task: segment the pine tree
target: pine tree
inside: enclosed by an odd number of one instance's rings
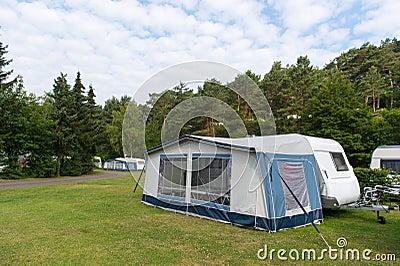
[[[31,96],[27,98],[30,100],[26,110],[26,115],[28,118],[27,125],[25,131],[26,135],[24,139],[24,146],[25,154],[28,154],[28,160],[26,163],[26,167],[23,167],[24,174],[29,177],[50,177],[55,175],[56,171],[56,163],[52,157],[55,155],[52,143],[54,136],[54,129],[55,121],[52,120],[50,116],[50,106],[48,99],[41,103],[37,99]]]
[[[304,133],[304,124],[308,116],[307,109],[308,101],[312,96],[314,92],[314,88],[318,86],[318,69],[311,65],[307,56],[300,56],[297,60],[296,64],[289,66],[283,74],[284,85],[279,93],[281,94],[279,98],[283,98],[284,105],[276,111],[275,115],[277,115],[277,131],[281,133]]]
[[[346,77],[344,73],[339,70],[332,69],[325,74],[325,79],[320,89],[309,101],[307,108],[310,115],[306,122],[306,134],[333,139],[337,141],[342,145],[349,157],[349,159],[353,165],[365,165],[365,158],[356,154],[367,151],[366,142],[366,138],[371,131],[368,127],[373,116],[368,111],[367,107],[363,105],[362,100],[357,94],[352,83]]]
[[[93,157],[97,155],[97,147],[101,144],[99,140],[100,131],[102,126],[101,123],[101,108],[96,104],[95,97],[94,89],[92,85],[89,85],[89,89],[87,95],[86,94],[85,113],[86,117],[85,118],[84,134],[83,137],[84,141],[83,144],[84,150],[83,155],[84,153],[83,167],[86,173],[91,172],[93,168],[93,164],[92,161]]]
[[[236,93],[235,93],[226,86],[223,86],[220,81],[214,79],[210,79],[203,84],[198,90],[198,95],[203,96],[215,98],[223,102],[229,104],[233,108],[239,112],[243,99],[236,97]],[[201,117],[196,119],[190,123],[190,128],[187,127],[182,129],[184,134],[197,134],[209,136],[228,136],[228,132],[226,132],[225,128],[218,123],[223,121],[217,121],[211,117]],[[222,116],[223,110],[218,110],[220,109],[218,105],[214,103],[208,102],[206,108],[210,110],[215,116]],[[198,126],[195,125],[197,122]],[[195,106],[192,108],[196,108]]]
[[[12,61],[12,59],[8,59],[4,56],[9,52],[7,51],[8,45],[3,45],[3,44],[0,40],[0,87],[2,90],[9,86],[14,86],[17,81],[16,79],[10,80],[12,81],[6,82],[6,81],[13,72],[13,70],[5,70],[5,69]]]
[[[380,99],[382,94],[383,96],[386,86],[383,78],[380,74],[375,66],[372,66],[365,75],[365,77],[361,83],[362,89],[363,94],[365,98],[365,103],[368,104],[369,99],[372,98],[372,104],[373,110],[375,113],[378,107],[379,110],[380,106]]]
[[[5,55],[9,52],[7,51],[8,45],[4,46],[0,41],[0,122],[0,165],[6,166],[4,173],[9,176],[13,175],[17,176],[22,174],[18,165],[18,157],[23,149],[23,140],[27,118],[24,112],[27,105],[26,94],[23,88],[23,81],[21,76],[18,76],[10,81],[7,81],[13,70],[8,70],[4,69],[13,61],[6,59]]]
[[[0,114],[1,112],[0,120],[0,124],[3,130],[9,118],[7,116],[13,113],[8,109],[13,97],[14,92],[13,87],[18,83],[17,79],[14,79],[8,82],[6,81],[14,70],[8,70],[4,69],[13,61],[8,59],[4,56],[9,52],[7,50],[8,46],[3,46],[3,42],[0,42]],[[2,150],[1,145],[3,142],[2,138],[5,134],[0,134],[0,151]],[[21,80],[22,82],[22,77]]]
[[[0,130],[0,149],[3,163],[7,166],[5,172],[6,175],[14,177],[21,176],[22,174],[21,170],[18,164],[18,156],[24,154],[24,143],[26,136],[26,128],[28,121],[28,117],[26,113],[28,102],[26,93],[23,89],[22,77],[18,77],[16,83],[10,82],[5,85],[5,83],[1,88],[0,103],[0,108],[1,116],[0,121],[1,125]]]
[[[51,131],[53,122],[47,115],[46,108],[38,102],[38,98],[33,95],[27,95],[25,90],[22,76],[19,75],[11,81],[7,81],[13,70],[7,71],[3,69],[13,61],[5,59],[6,47],[0,41],[0,136],[0,165],[6,166],[3,174],[8,178],[15,178],[23,176],[34,177],[42,177],[54,175],[55,166],[52,158],[53,152],[51,143],[53,136]]]
[[[97,141],[99,133],[100,122],[101,116],[101,109],[96,103],[95,99],[96,95],[95,95],[93,86],[89,84],[89,89],[87,95],[86,107],[87,119],[87,130],[88,138],[87,136],[88,142],[88,152],[91,156],[95,156],[96,154],[96,148],[97,144],[99,144]]]
[[[54,130],[55,132],[54,147],[57,159],[56,177],[61,175],[61,169],[64,164],[64,161],[67,161],[71,150],[71,144],[75,139],[73,134],[71,118],[72,111],[71,104],[71,90],[66,78],[68,75],[61,73],[59,77],[54,80],[53,91],[49,96],[50,96],[52,103],[51,113],[51,117],[55,122],[55,126]]]
[[[80,72],[78,71],[76,76],[74,85],[71,91],[71,103],[70,101],[71,107],[71,128],[72,132],[70,145],[71,151],[70,155],[71,159],[66,162],[67,163],[64,167],[65,174],[72,175],[80,175],[88,172],[87,167],[87,160],[91,161],[92,158],[86,158],[85,152],[87,141],[86,143],[85,135],[87,119],[86,109],[85,106],[86,98],[84,94],[86,89],[82,83],[81,76]]]
[[[277,133],[286,132],[285,123],[287,119],[286,109],[288,102],[287,98],[285,95],[286,90],[291,86],[291,81],[287,73],[287,68],[282,67],[281,62],[274,62],[269,72],[265,74],[264,78],[261,82],[260,87],[262,90],[270,105],[275,121]]]

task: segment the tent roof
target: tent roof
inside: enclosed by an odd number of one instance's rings
[[[333,140],[307,136],[296,134],[286,134],[284,135],[258,136],[239,138],[231,138],[211,137],[191,135],[186,135],[174,140],[168,142],[164,144],[148,150],[148,154],[160,150],[165,147],[184,141],[190,140],[198,142],[204,142],[209,144],[227,148],[259,152],[264,152],[288,154],[311,154],[315,151],[320,150],[325,150],[343,152],[342,147],[337,142]]]
[[[234,149],[245,150],[249,151],[253,150],[254,152],[254,148],[246,146],[238,145],[235,144],[231,142],[227,141],[223,141],[224,138],[218,138],[222,141],[216,140],[217,138],[211,138],[203,136],[191,135],[185,135],[173,140],[172,140],[160,145],[153,148],[147,150],[148,154],[161,150],[165,147],[168,147],[184,141],[190,141],[201,142],[213,145],[220,147]],[[226,138],[226,140],[229,140],[229,138]]]
[[[120,158],[116,158],[107,160],[108,161],[112,161],[127,162],[127,163],[131,162],[135,162],[139,160],[139,161],[142,160],[142,161],[145,159],[138,158],[134,158],[128,157],[124,158],[122,157],[118,157]]]

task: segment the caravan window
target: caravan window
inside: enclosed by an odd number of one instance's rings
[[[230,194],[231,162],[230,156],[228,157],[196,157],[195,155],[192,159],[192,168],[191,191],[191,197],[192,199],[216,203],[226,205],[230,205]]]
[[[339,171],[348,171],[349,169],[345,161],[344,157],[342,153],[330,153],[335,166],[338,172]]]
[[[291,190],[297,199],[303,207],[309,206],[309,202],[308,191],[305,176],[303,162],[289,162],[283,161],[278,163],[278,167],[279,173],[286,183],[287,187],[281,179],[285,197],[285,206],[286,210],[295,210],[301,208],[294,197],[290,191]]]
[[[381,160],[381,168],[384,169],[390,169],[397,172],[398,173],[400,173],[400,160]]]
[[[172,196],[185,197],[186,175],[187,160],[186,157],[175,157],[170,158],[165,156],[160,156],[159,179],[159,185],[158,192],[159,194],[168,195]]]

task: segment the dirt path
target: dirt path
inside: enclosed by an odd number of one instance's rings
[[[0,181],[0,190],[10,189],[17,188],[24,188],[40,186],[46,186],[62,184],[66,184],[80,182],[103,179],[119,177],[129,175],[129,172],[104,171],[105,172],[98,173],[93,175],[89,175],[73,177],[61,177],[57,178],[37,179],[16,180],[10,181]]]

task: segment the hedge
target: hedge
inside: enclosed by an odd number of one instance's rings
[[[354,168],[354,172],[358,179],[361,190],[365,187],[373,187],[376,185],[386,185],[390,186],[394,183],[398,183],[398,176],[394,175],[391,175],[394,173],[390,170],[384,169],[379,169],[359,168]]]

